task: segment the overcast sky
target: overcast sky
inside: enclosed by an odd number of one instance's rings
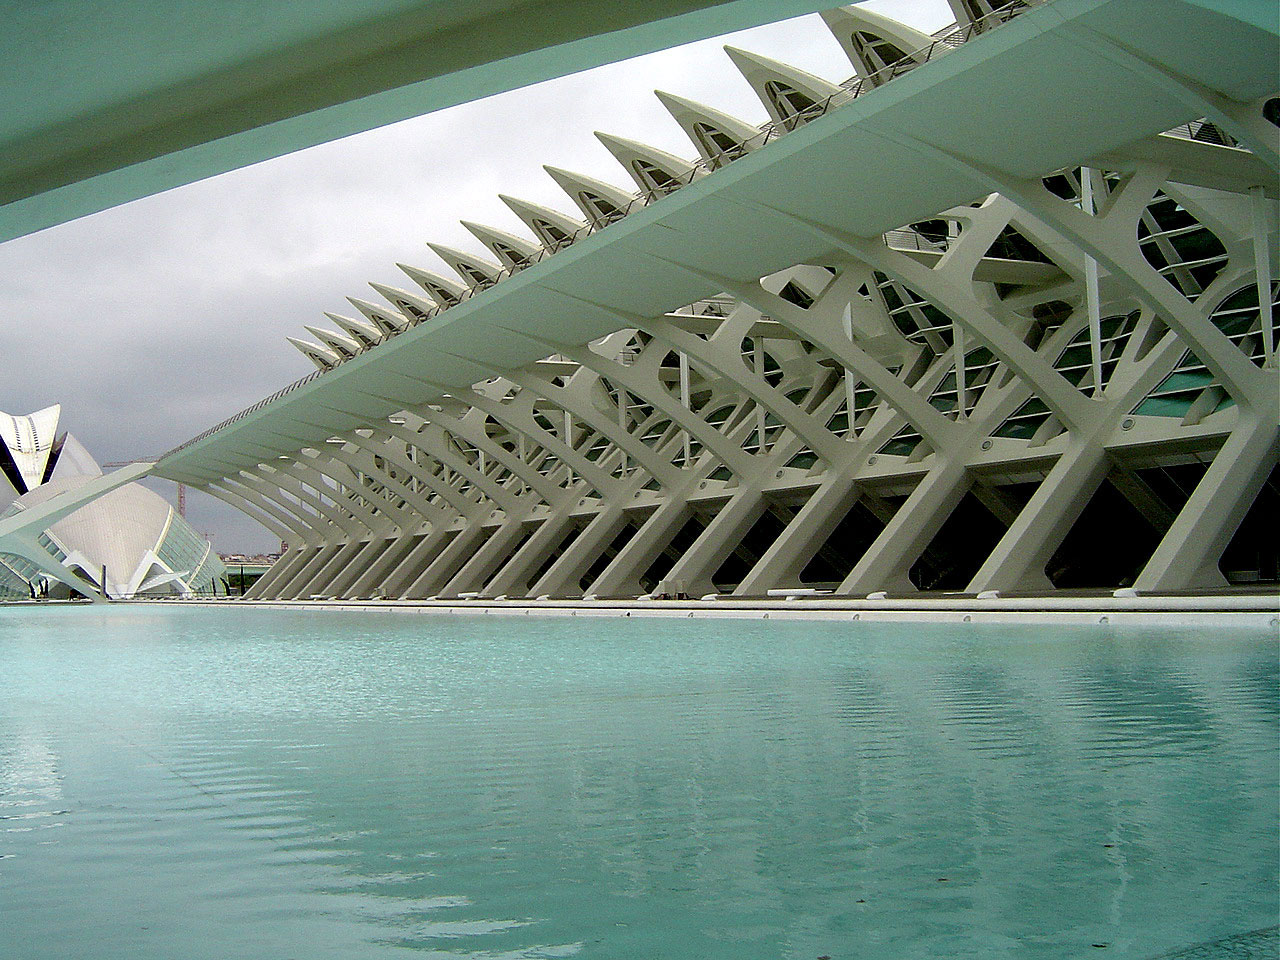
[[[417,118],[245,168],[0,244],[0,323],[6,331],[0,410],[20,415],[56,402],[63,405],[63,428],[72,431],[102,463],[158,455],[313,369],[285,339],[307,324],[331,326],[322,312],[354,313],[344,296],[379,300],[368,281],[412,288],[396,261],[448,273],[424,243],[430,240],[480,252],[484,249],[457,222],[464,218],[528,234],[496,195],[504,192],[576,214],[577,210],[540,167],[546,162],[631,188],[629,178],[591,134],[596,129],[640,140],[688,158],[697,153],[650,91],[657,85],[759,124],[767,115],[721,49],[725,42],[772,57],[839,83],[851,74],[851,66],[816,15],[680,47]],[[187,516],[222,552],[274,550],[279,544],[263,528],[211,497],[191,493]],[[866,5],[930,32],[952,20],[944,0],[876,0]],[[154,489],[172,498],[173,484],[155,482]]]

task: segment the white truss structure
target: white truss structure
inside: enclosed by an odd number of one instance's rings
[[[204,489],[256,518],[291,547],[250,594],[261,598],[631,596],[653,593],[758,595],[785,588],[847,595],[932,590],[1045,594],[1066,589],[1211,590],[1276,579],[1274,537],[1256,529],[1274,515],[1280,405],[1276,363],[1277,25],[1246,3],[1055,0],[993,8],[982,0],[953,0],[959,24],[931,38],[855,7],[824,15],[858,74],[840,86],[758,56],[729,50],[772,118],[761,130],[693,101],[659,93],[701,157],[693,162],[620,137],[600,135],[639,192],[551,168],[578,215],[504,197],[533,239],[477,224],[466,225],[494,259],[432,245],[456,279],[404,266],[415,291],[375,286],[390,307],[352,297],[356,318],[328,314],[338,330],[308,328],[318,342],[294,340],[318,371],[167,455],[155,472]]]

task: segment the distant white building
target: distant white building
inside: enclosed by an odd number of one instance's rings
[[[38,538],[41,545],[60,563],[98,585],[107,596],[166,595],[208,595],[225,593],[225,568],[212,547],[166,500],[135,482],[110,492],[53,524]],[[76,489],[103,473],[89,452],[72,435],[57,432],[61,409],[55,405],[25,416],[0,415],[0,518],[35,506],[62,492]],[[0,599],[26,598],[38,595],[66,596],[70,588],[49,578],[25,558],[0,552]]]

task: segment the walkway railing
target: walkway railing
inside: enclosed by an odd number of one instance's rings
[[[531,256],[501,270],[496,277],[467,287],[455,304],[436,305],[423,316],[410,321],[410,327],[430,321],[453,306],[466,301],[501,281],[541,261],[697,180],[706,175],[812,121],[905,73],[957,48],[976,36],[1011,20],[1032,7],[1044,4],[1050,0],[1013,0],[1008,4],[964,25],[955,25],[938,32],[930,44],[867,76],[856,76],[842,83],[839,91],[791,116],[762,125],[756,134],[720,152],[691,163],[689,169],[660,188],[640,191],[626,207],[608,216],[598,217],[562,241],[544,246]],[[165,453],[162,460],[206,439],[316,379],[344,361],[340,360],[334,366],[312,372]],[[399,335],[390,332],[369,350]]]

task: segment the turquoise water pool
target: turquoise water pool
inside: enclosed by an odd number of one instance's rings
[[[122,606],[0,610],[0,958],[33,958],[561,958],[967,958],[1152,957],[1276,925],[1280,683],[1275,636],[1130,630],[638,619],[550,619]],[[1273,957],[1273,936],[1248,940]]]

